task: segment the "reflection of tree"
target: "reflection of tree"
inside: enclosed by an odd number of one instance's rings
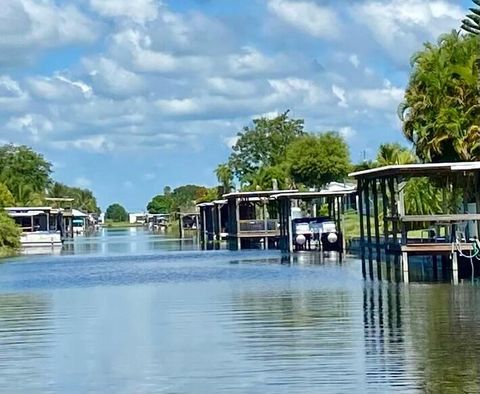
[[[7,392],[15,391],[19,382],[27,386],[32,382],[32,378],[37,377],[42,373],[43,364],[40,360],[46,357],[49,346],[51,325],[49,300],[39,295],[0,294],[0,363],[2,391]],[[12,385],[6,388],[8,384]]]
[[[418,350],[419,368],[424,370],[424,388],[427,392],[438,393],[480,393],[479,373],[480,369],[480,302],[480,295],[477,288],[469,287],[453,287],[449,285],[442,285],[431,288],[426,291],[416,291],[409,295],[411,315],[410,322],[410,328],[415,346]]]

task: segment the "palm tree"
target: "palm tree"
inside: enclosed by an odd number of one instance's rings
[[[480,93],[480,0],[472,0],[474,4],[479,7],[474,7],[470,8],[471,14],[468,14],[466,18],[462,20],[462,24],[461,28],[468,33],[476,37],[478,42],[477,51],[476,63],[477,69],[477,89]],[[479,96],[479,102],[480,100],[480,94]]]
[[[228,164],[219,164],[215,171],[218,180],[221,184],[223,188],[225,193],[231,192],[230,191],[233,185],[233,172],[231,168]]]
[[[397,143],[388,143],[380,145],[379,150],[377,156],[377,161],[378,165],[382,166],[391,165],[399,165],[415,163],[417,160],[415,156],[409,149],[404,147]]]
[[[454,31],[449,34],[441,36],[437,44],[426,44],[424,50],[416,54],[412,60],[413,70],[408,87],[406,91],[404,103],[399,107],[399,113],[403,123],[403,131],[407,139],[414,144],[416,155],[424,162],[475,160],[480,158],[480,135],[477,118],[479,112],[476,65],[477,51],[476,38],[468,36],[463,36]]]

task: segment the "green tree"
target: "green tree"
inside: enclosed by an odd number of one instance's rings
[[[200,200],[205,197],[208,193],[208,189],[203,186],[191,185],[185,185],[174,189],[171,196],[173,203],[171,208],[175,211],[179,209],[183,210],[187,210],[191,209],[195,206],[196,202]]]
[[[24,187],[28,187],[29,193],[43,194],[50,182],[51,169],[51,165],[41,154],[34,152],[31,148],[24,146],[4,145],[0,147],[0,182],[4,183],[14,196],[17,201],[26,201],[31,199],[26,197],[25,193],[21,196],[17,193],[21,193]]]
[[[351,167],[348,147],[343,138],[337,132],[327,132],[319,135],[308,134],[291,143],[288,147],[287,154],[287,163],[290,175],[296,183],[300,183],[308,187],[313,187],[320,188],[330,182],[343,180],[348,174]]]
[[[464,160],[468,161],[480,159],[480,131],[478,119],[479,111],[477,81],[477,68],[475,64],[477,56],[477,46],[475,37],[463,36],[455,32],[441,36],[436,45],[429,43],[425,44],[424,50],[416,54],[412,60],[413,69],[405,96],[405,100],[398,110],[403,122],[403,131],[408,140],[413,143],[418,157],[425,162],[457,161]]]
[[[273,190],[274,186],[274,183],[276,183],[278,189],[287,189],[291,187],[293,182],[290,178],[288,171],[288,166],[284,164],[275,166],[265,167],[260,168],[259,170],[248,177],[248,182],[249,186],[244,189],[247,190]]]
[[[416,162],[417,160],[414,154],[407,148],[397,143],[386,143],[381,145],[380,145],[376,159],[378,166],[396,165],[411,164]]]
[[[48,193],[48,197],[57,198],[73,198],[73,202],[71,203],[71,207],[89,213],[93,213],[100,214],[100,209],[98,206],[96,198],[91,190],[75,187],[71,187],[59,182],[54,182],[49,188]]]
[[[304,134],[304,122],[300,119],[289,119],[288,111],[272,119],[262,118],[253,120],[253,127],[245,127],[242,132],[238,133],[238,139],[229,158],[228,165],[235,177],[237,177],[241,184],[248,183],[252,176],[263,167],[272,167],[280,164],[284,161],[287,147],[292,142]]]
[[[105,214],[105,218],[114,222],[123,222],[127,221],[129,217],[127,212],[124,207],[117,203],[114,203],[108,207]]]
[[[0,208],[9,207],[10,205],[10,207],[15,205],[15,199],[10,191],[6,185],[2,183],[0,183]]]
[[[4,212],[0,210],[0,257],[3,257],[14,254],[20,247],[20,239],[21,231],[12,219]]]
[[[228,164],[221,164],[216,168],[215,173],[218,180],[222,186],[225,193],[229,193],[232,188],[233,184],[233,174],[232,170]]]
[[[203,195],[196,200],[196,203],[211,202],[220,198],[221,196],[220,192],[218,187],[214,187],[212,188],[208,188],[206,194]],[[223,188],[219,188],[222,189],[223,191]]]
[[[147,207],[147,211],[151,214],[167,214],[171,212],[173,201],[170,195],[157,195],[148,203]]]
[[[480,92],[480,0],[472,0],[477,7],[473,7],[469,9],[472,12],[466,16],[468,17],[462,21],[462,29],[474,37],[477,41],[477,54],[475,64],[476,62],[477,80],[477,91]],[[480,96],[478,99],[480,100]]]

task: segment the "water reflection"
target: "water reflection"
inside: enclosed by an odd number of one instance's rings
[[[40,390],[45,390],[43,376],[49,372],[45,362],[49,357],[51,347],[54,341],[52,334],[53,330],[53,323],[50,299],[39,295],[19,294],[2,294],[0,298],[0,385],[4,390],[7,386],[13,389],[17,383],[22,382],[21,392],[34,392]]]
[[[400,263],[393,256],[382,261],[306,253],[287,256],[273,251],[233,252],[222,251],[200,252],[189,250],[197,247],[192,242],[151,235],[135,229],[126,231],[110,230],[96,236],[75,239],[67,255],[13,259],[0,265],[0,383],[4,393],[55,392],[144,393],[151,392],[182,393],[345,393],[437,392],[480,393],[479,371],[480,367],[480,289],[472,285],[453,286],[444,283],[443,264],[419,260],[411,265],[412,279],[434,278],[435,284],[405,284],[400,281]]]
[[[79,236],[65,242],[63,249],[63,254],[116,255],[131,255],[145,253],[153,253],[159,251],[170,251],[195,250],[199,247],[197,240],[193,238],[189,239],[179,239],[171,235],[166,234],[152,233],[142,228],[134,227],[129,228],[103,228],[93,234],[86,236]]]

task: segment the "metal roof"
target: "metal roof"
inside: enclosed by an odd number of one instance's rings
[[[40,212],[49,211],[57,211],[60,209],[49,207],[6,207],[3,209],[9,212],[14,212],[14,211],[18,212],[33,211],[42,211]]]
[[[308,192],[286,193],[272,196],[272,198],[279,199],[279,198],[302,199],[312,199],[324,197],[338,197],[356,193],[356,188],[347,188],[343,190],[325,190],[314,192]]]
[[[262,197],[267,198],[272,196],[275,195],[286,193],[293,193],[299,191],[297,190],[271,190],[269,191],[259,191],[239,192],[235,192],[223,195],[223,197],[227,199],[232,198],[242,198],[246,199],[253,198],[258,197],[256,198]]]
[[[355,178],[376,178],[388,176],[395,176],[402,175],[416,177],[448,173],[459,172],[480,171],[480,162],[454,162],[452,163],[434,163],[418,164],[396,165],[392,165],[365,170],[354,172],[348,175]]]

